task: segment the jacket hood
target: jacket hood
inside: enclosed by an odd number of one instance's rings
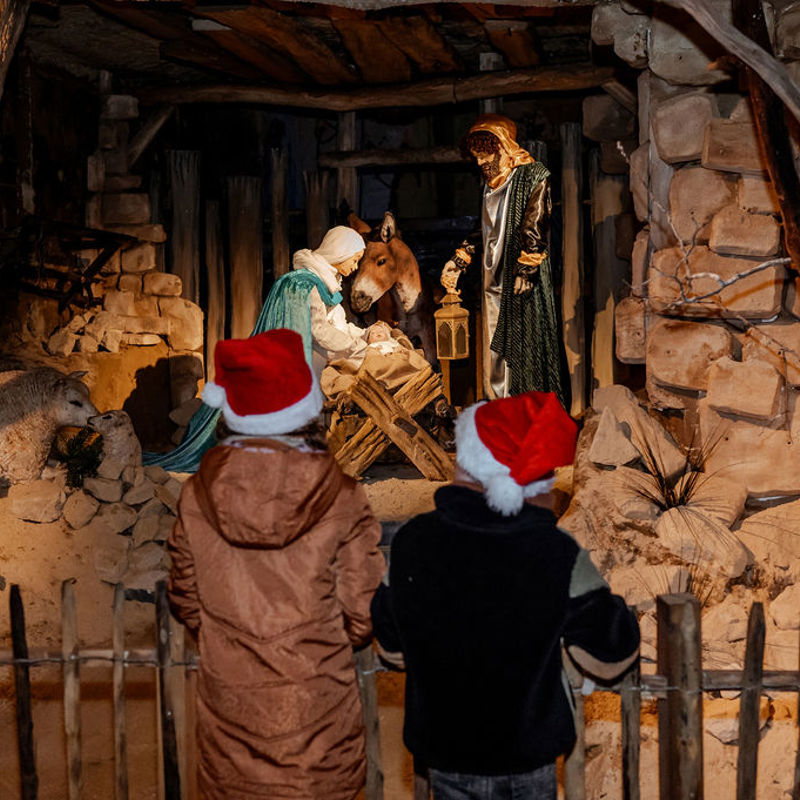
[[[235,545],[263,549],[281,548],[301,536],[324,516],[335,500],[346,478],[328,451],[314,449],[306,445],[293,446],[275,439],[257,438],[243,438],[219,445],[206,454],[194,479],[199,505],[204,515],[226,540]]]

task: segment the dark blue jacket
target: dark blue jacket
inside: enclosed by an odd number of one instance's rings
[[[379,644],[387,652],[402,652],[407,670],[404,741],[416,758],[427,766],[446,771],[488,775],[528,772],[570,751],[575,739],[571,701],[562,676],[561,643],[569,652],[595,666],[620,672],[636,657],[639,641],[637,620],[621,598],[612,594],[582,548],[557,526],[553,513],[529,504],[515,517],[504,517],[487,508],[483,495],[462,486],[448,486],[436,491],[436,510],[413,519],[396,534],[391,550],[389,587],[381,586],[372,603],[373,624]]]

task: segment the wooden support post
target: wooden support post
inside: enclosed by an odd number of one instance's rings
[[[0,55],[0,97],[2,97],[6,76],[28,16],[30,0],[10,0],[4,4],[2,23],[0,29],[3,45]]]
[[[226,306],[226,290],[219,201],[208,200],[205,209],[205,259],[207,276],[208,294],[206,325],[206,356],[205,361],[207,381],[213,381],[215,376],[214,351],[217,343],[225,338]]]
[[[376,673],[377,660],[371,644],[355,653],[355,660],[366,734],[366,800],[384,800],[384,776],[381,761],[380,739]]]
[[[114,589],[112,620],[113,672],[113,714],[114,736],[115,800],[128,800],[127,744],[125,683],[124,614],[125,593],[123,584],[117,583]]]
[[[640,767],[640,734],[641,712],[640,665],[637,659],[636,666],[629,671],[622,682],[621,695],[622,755],[622,780],[623,800],[640,800],[640,787],[639,783]]]
[[[760,721],[760,701],[762,689],[763,663],[765,636],[765,626],[763,606],[761,602],[753,602],[748,621],[746,653],[744,666],[743,689],[740,700],[739,730],[737,768],[737,800],[756,800],[757,770]]]
[[[616,303],[622,297],[630,269],[629,263],[616,256],[616,217],[624,211],[629,193],[627,176],[607,175],[600,168],[600,151],[596,149],[591,154],[590,171],[592,228],[594,252],[594,282],[595,314],[592,344],[592,391],[615,383],[616,371],[614,340],[614,311]]]
[[[21,800],[36,800],[38,792],[38,779],[35,760],[29,666],[26,662],[28,658],[24,610],[18,585],[12,584],[9,597],[13,657],[15,661],[13,669],[15,688],[17,734],[20,774]]]
[[[290,271],[289,219],[287,191],[288,187],[288,152],[282,148],[271,148],[270,152],[271,168],[271,199],[272,251],[273,275],[275,279]]]
[[[560,130],[562,149],[562,204],[563,238],[562,252],[563,264],[562,313],[563,337],[571,383],[571,416],[578,418],[586,409],[586,350],[583,287],[584,277],[583,248],[583,215],[582,200],[583,192],[582,137],[581,126],[577,123],[561,123]]]
[[[170,653],[171,638],[170,625],[170,614],[166,591],[166,581],[159,581],[156,585],[156,617],[159,709],[162,743],[164,778],[164,800],[181,800],[180,778],[175,725],[174,705],[168,673],[171,664]]]
[[[172,228],[170,232],[169,242],[171,257],[171,271],[180,276],[183,284],[183,296],[195,303],[199,303],[199,270],[200,254],[199,250],[200,220],[200,152],[194,151],[173,150],[168,152],[168,160],[172,206]]]
[[[345,200],[357,214],[359,209],[358,184],[358,177],[357,170],[353,167],[339,167],[337,171],[337,198],[336,203],[337,207]],[[354,151],[357,146],[357,120],[355,111],[350,111],[339,114],[338,122],[337,146],[339,151]]]
[[[185,627],[170,615],[169,619],[170,627],[170,666],[167,672],[168,696],[172,698],[173,714],[175,730],[178,766],[180,779],[180,785],[185,791],[187,771],[186,687],[185,682],[185,672],[183,668],[174,665],[181,662],[184,655]],[[186,797],[182,792],[181,797]]]
[[[197,655],[194,638],[190,636],[184,636],[184,649],[183,658],[185,673],[186,737],[186,791],[185,800],[199,800],[199,793],[197,781],[197,747],[196,726],[197,674],[196,663]]]
[[[330,227],[330,172],[317,170],[303,172],[306,194],[306,220],[307,244],[309,248],[314,249],[319,246],[324,235]]]
[[[175,107],[171,105],[157,108],[152,111],[131,140],[128,147],[128,166],[130,170],[152,142],[162,127],[170,117]]]
[[[246,338],[251,334],[262,305],[263,277],[262,216],[262,181],[259,177],[233,176],[227,179],[229,234],[229,259],[232,302],[231,338]]]
[[[659,756],[660,800],[703,800],[703,718],[700,605],[696,596],[686,593],[659,596],[657,600],[657,634],[658,672],[666,678],[668,688],[665,699],[659,700]]]
[[[798,728],[798,745],[795,759],[794,780],[792,795],[792,798],[800,798],[800,725]],[[798,719],[800,719],[800,691],[798,691],[797,702],[797,709]],[[799,657],[798,670],[800,670],[800,659]],[[800,648],[798,648],[798,653],[800,657]]]
[[[585,800],[586,796],[585,777],[585,711],[584,697],[581,691],[573,691],[572,696],[574,707],[574,720],[576,739],[572,752],[565,758],[564,773],[564,782],[565,800]],[[580,690],[583,684],[584,677],[566,653],[562,657],[569,686],[571,690]]]
[[[22,57],[19,63],[17,83],[18,103],[15,113],[16,124],[17,174],[18,206],[22,215],[34,214],[36,210],[34,186],[34,158],[32,77],[30,58]]]
[[[68,793],[69,800],[79,800],[82,794],[81,733],[80,702],[80,686],[79,663],[77,656],[79,648],[75,591],[75,578],[63,581],[61,588],[63,683],[64,718],[67,747]]]
[[[479,57],[479,68],[480,72],[491,72],[503,70],[505,66],[504,57],[500,54],[492,51],[481,53]],[[503,104],[502,101],[502,93],[497,96],[483,99],[479,101],[479,109],[481,114],[487,114],[489,113],[498,114],[502,113]]]

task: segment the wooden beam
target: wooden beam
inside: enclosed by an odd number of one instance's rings
[[[221,26],[218,30],[204,30],[203,35],[207,37],[242,61],[254,67],[275,81],[288,84],[307,83],[308,75],[290,59],[271,49],[247,35]]]
[[[638,102],[635,94],[616,79],[612,79],[602,85],[602,89],[606,92],[625,108],[635,115],[638,114]]]
[[[411,66],[406,56],[384,33],[377,25],[371,21],[333,18],[332,23],[342,38],[345,46],[354,60],[364,80],[370,83],[396,83],[411,80]]]
[[[204,45],[203,39],[198,36],[195,41],[172,40],[162,43],[159,48],[159,54],[162,59],[180,62],[249,80],[258,80],[263,79],[263,75],[258,69],[231,56],[223,50],[210,49]]]
[[[282,147],[272,147],[270,151],[271,173],[271,217],[272,241],[273,278],[276,279],[291,270],[290,255],[289,227],[288,186],[288,151]]]
[[[501,52],[509,66],[513,68],[525,68],[538,65],[540,60],[535,41],[529,30],[528,23],[522,20],[507,20],[487,19],[484,25],[487,36],[493,47]]]
[[[358,200],[358,176],[355,168],[339,165],[337,169],[337,193],[336,204],[338,208],[344,200],[357,214],[359,209]],[[341,151],[353,151],[357,145],[357,120],[355,111],[339,113],[337,137],[337,144]]]
[[[172,226],[169,240],[171,255],[171,272],[181,277],[183,289],[182,296],[195,303],[199,302],[200,223],[200,152],[188,150],[169,150],[168,155],[168,166],[172,204]]]
[[[424,73],[454,72],[463,68],[458,55],[426,17],[422,15],[389,17],[375,22],[385,37],[400,49]]]
[[[394,7],[405,7],[428,4],[430,0],[327,0],[328,5],[366,11],[382,11]],[[540,0],[522,0],[514,5],[515,13],[519,10],[527,15],[535,15],[539,9],[549,10],[560,8],[573,8],[579,6],[590,6],[595,4],[596,0]],[[490,16],[496,15],[495,6],[480,1],[476,2],[469,0],[444,0],[444,2],[436,5],[462,5],[469,8],[473,6],[483,9],[491,9]],[[305,0],[285,0],[286,7],[296,4],[306,5]]]
[[[212,19],[248,35],[265,44],[272,49],[287,56],[322,85],[335,85],[354,82],[359,78],[354,70],[342,61],[336,53],[299,19],[263,6],[251,6],[246,8],[204,11],[199,8],[194,9],[196,14]]]
[[[800,271],[800,178],[795,167],[791,140],[784,109],[779,99],[762,78],[749,68],[745,68],[746,78],[753,118],[762,143],[762,154],[779,203],[783,225],[783,236],[787,253],[791,257],[794,269]],[[732,6],[734,24],[767,51],[771,53],[771,45],[762,6],[757,0],[735,0]]]
[[[8,70],[27,19],[30,4],[30,0],[9,0],[4,4],[2,21],[0,23],[0,98],[2,97],[4,85]]]
[[[228,176],[227,181],[228,215],[229,270],[231,293],[231,338],[246,338],[250,336],[262,305],[263,277],[263,251],[262,178],[245,176]]]
[[[165,107],[154,109],[130,141],[128,148],[128,166],[130,170],[153,140],[161,128],[169,118],[174,110],[174,106],[165,106]]]
[[[610,67],[599,67],[589,64],[579,64],[487,73],[461,78],[437,78],[413,83],[352,90],[303,90],[280,87],[234,85],[219,85],[140,90],[137,95],[143,104],[224,103],[249,103],[343,111],[371,108],[406,107],[422,107],[464,102],[486,98],[546,92],[572,91],[596,88],[614,77],[615,71]]]
[[[351,152],[342,151],[323,153],[319,155],[318,162],[320,167],[326,168],[396,166],[394,165],[471,163],[470,159],[463,156],[459,148],[446,146],[439,147],[387,150],[375,149]]]

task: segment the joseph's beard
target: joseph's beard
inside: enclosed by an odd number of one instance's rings
[[[487,183],[499,175],[500,170],[497,164],[491,163],[493,164],[488,164],[481,167],[482,174],[484,179]]]

